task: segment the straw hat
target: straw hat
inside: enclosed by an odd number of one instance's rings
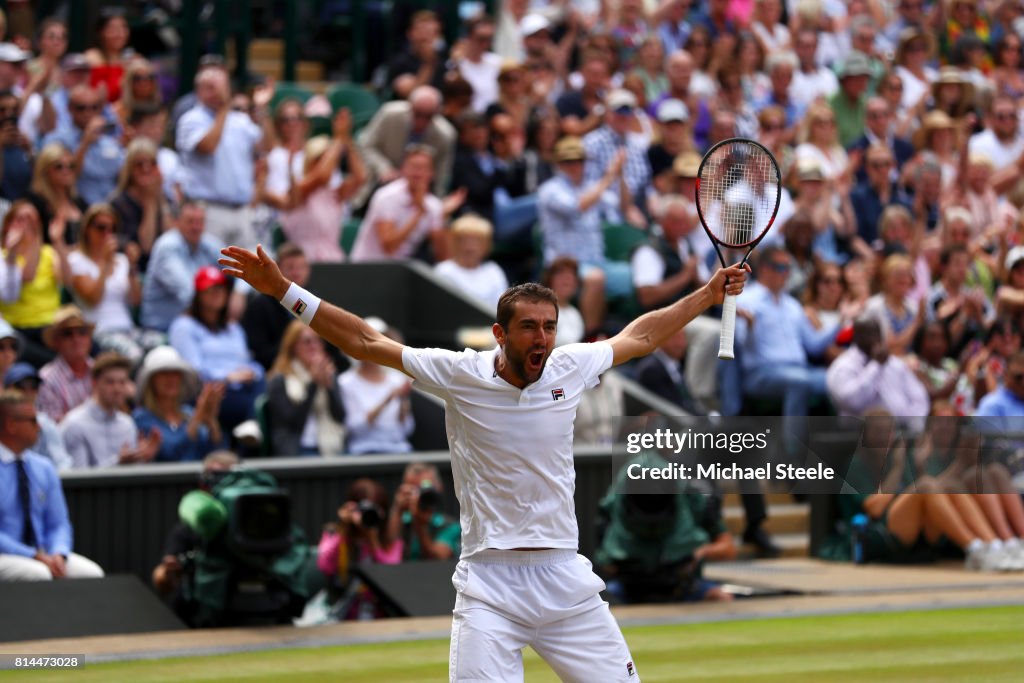
[[[684,178],[697,178],[701,161],[701,157],[698,153],[691,151],[687,152],[683,152],[676,156],[673,162],[673,171],[676,176]]]
[[[938,91],[941,86],[947,84],[954,84],[960,86],[960,99],[956,106],[956,112],[962,112],[974,106],[975,90],[974,85],[963,73],[960,69],[954,66],[944,66],[940,69],[938,77],[931,85],[931,91],[933,100],[938,101]]]
[[[57,312],[51,325],[43,331],[42,336],[44,343],[49,347],[54,348],[60,335],[65,329],[80,328],[84,327],[88,329],[91,335],[95,327],[93,323],[88,322],[84,317],[82,311],[76,306],[72,304],[68,304],[61,307]]]
[[[586,152],[581,138],[574,136],[567,136],[559,140],[554,147],[554,157],[556,162],[585,160],[586,156]]]
[[[902,64],[905,51],[908,44],[914,40],[921,39],[925,40],[927,57],[932,58],[935,54],[937,45],[935,37],[930,33],[924,32],[915,27],[911,26],[900,32],[898,46],[895,53],[893,63],[896,64]]]
[[[956,130],[956,125],[953,119],[943,111],[939,110],[931,110],[924,117],[921,126],[913,133],[912,142],[916,149],[923,149],[927,144],[930,134],[936,130],[947,129]]]

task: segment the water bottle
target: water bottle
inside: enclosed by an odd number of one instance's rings
[[[855,564],[863,564],[866,560],[866,543],[867,529],[869,522],[868,516],[862,513],[858,513],[851,519],[851,551],[852,559]]]

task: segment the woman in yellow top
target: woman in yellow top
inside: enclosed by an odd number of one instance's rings
[[[13,203],[0,225],[0,241],[3,258],[0,264],[0,313],[21,335],[24,341],[23,360],[40,365],[52,359],[53,354],[42,341],[42,331],[51,324],[60,305],[62,283],[69,280],[66,255],[68,248],[64,240],[65,220],[60,212],[49,225],[50,244],[44,243],[39,213],[29,201],[20,200]]]

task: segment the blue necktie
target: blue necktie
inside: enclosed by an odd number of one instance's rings
[[[31,505],[29,481],[24,461],[19,457],[16,461],[18,472],[18,493],[23,515],[23,521],[22,542],[27,545],[33,548],[37,548],[37,540],[31,517]]]

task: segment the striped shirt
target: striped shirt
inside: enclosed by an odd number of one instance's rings
[[[40,387],[37,399],[37,408],[59,423],[67,412],[86,401],[90,397],[92,390],[91,368],[93,360],[88,360],[89,369],[81,376],[77,376],[63,358],[58,357],[41,368],[39,373],[43,383]]]

